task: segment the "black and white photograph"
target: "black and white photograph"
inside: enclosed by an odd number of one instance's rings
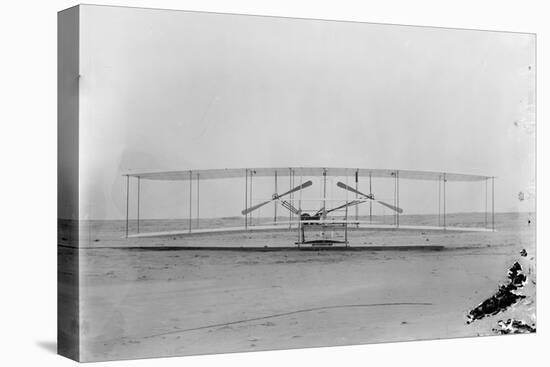
[[[370,17],[363,6],[354,19],[345,4],[323,13],[324,5],[303,7],[301,11],[265,11],[227,6],[154,4],[143,2],[84,4],[60,2],[50,8],[48,26],[53,43],[36,48],[50,48],[49,67],[48,127],[27,129],[28,141],[19,145],[31,163],[14,163],[4,169],[20,192],[4,190],[18,210],[5,210],[26,229],[8,225],[5,231],[14,233],[5,246],[18,244],[17,256],[7,255],[9,283],[31,276],[33,287],[20,285],[8,302],[20,305],[19,327],[21,333],[32,335],[36,319],[48,319],[48,337],[39,337],[33,346],[61,363],[118,361],[144,359],[189,363],[205,357],[218,365],[245,352],[253,360],[267,353],[311,353],[312,358],[289,355],[279,364],[323,364],[322,351],[348,350],[352,346],[370,348],[359,358],[366,364],[376,348],[387,348],[370,362],[383,365],[401,354],[401,363],[416,365],[420,357],[403,351],[424,343],[423,356],[464,365],[481,362],[471,347],[453,347],[454,343],[479,343],[484,363],[530,362],[544,329],[541,277],[543,215],[540,126],[541,73],[539,28],[502,23],[435,22]],[[27,109],[18,108],[21,114],[42,114],[27,97]],[[326,363],[352,364],[349,356],[326,359]],[[35,94],[28,83],[12,94]],[[32,254],[33,246],[42,247],[27,265],[24,253]],[[42,283],[50,276],[49,299]],[[264,362],[239,362],[228,365],[258,365]],[[447,344],[446,357],[438,351]]]
[[[76,266],[59,277],[61,300],[77,287],[78,303],[60,303],[59,342],[75,360],[89,361],[279,349],[536,332],[535,166],[535,35],[529,34],[132,8],[82,5],[59,12],[61,64],[59,94],[74,96],[78,101],[60,100],[60,200],[77,192],[79,200],[59,202],[59,265]],[[64,318],[68,310],[76,311],[78,327],[73,318]],[[78,172],[78,191],[69,175]]]

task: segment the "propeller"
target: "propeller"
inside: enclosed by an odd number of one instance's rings
[[[337,186],[344,189],[362,196],[366,198],[374,201],[390,209],[399,213],[403,213],[403,209],[397,207],[382,201],[374,199],[374,197],[372,194],[368,195],[365,194],[341,182],[337,182]]]
[[[325,211],[325,214],[329,213],[333,211],[338,210],[343,208],[360,204],[366,201],[364,200],[354,200],[342,205]]]
[[[310,180],[284,193],[280,194],[274,194],[271,200],[268,200],[250,207],[241,211],[242,214],[245,215],[269,203],[282,197],[292,193],[308,187],[312,185],[312,181]]]
[[[333,208],[327,210],[323,207],[317,211],[314,215],[315,216],[323,215],[324,216],[329,213],[349,206],[352,206],[360,204],[366,201],[367,200],[362,199],[360,200],[354,200],[352,201],[337,207]]]

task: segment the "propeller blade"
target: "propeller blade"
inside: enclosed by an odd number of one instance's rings
[[[278,199],[289,194],[300,190],[308,187],[312,185],[312,180],[308,181],[282,194],[274,196],[274,197],[272,200]]]
[[[361,203],[365,202],[365,200],[354,200],[352,201],[337,207],[328,210],[324,213],[329,213],[333,211],[341,209],[347,207],[357,205]]]
[[[337,185],[339,187],[345,189],[349,191],[363,196],[368,199],[370,199],[377,202],[382,205],[387,207],[399,213],[403,213],[403,209],[397,207],[379,200],[373,199],[372,198],[372,197],[361,192],[341,182],[338,182]]]
[[[282,194],[278,195],[274,195],[272,199],[255,205],[245,209],[241,211],[242,215],[245,215],[269,203],[282,197],[292,193],[308,187],[312,185],[312,181],[310,180]]]
[[[400,208],[384,202],[383,201],[375,200],[374,201],[379,203],[380,204],[389,208],[399,213],[403,213],[403,209]]]
[[[358,194],[367,198],[370,198],[369,195],[367,195],[345,184],[341,182],[337,182],[337,186],[341,188],[345,189],[351,192]]]
[[[250,207],[246,209],[241,211],[242,214],[245,215],[267,204],[271,202],[273,200],[269,200],[264,202],[263,202],[256,205]]]

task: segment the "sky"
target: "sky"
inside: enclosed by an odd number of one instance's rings
[[[535,180],[535,36],[526,34],[295,19],[85,5],[80,12],[80,219],[123,219],[126,213],[125,178],[121,175],[127,171],[302,166],[381,168],[454,172],[495,176],[495,211],[525,211],[534,210]],[[142,182],[141,218],[180,218],[188,216],[188,182]],[[240,215],[244,200],[244,180],[221,180],[201,183],[201,215],[207,217]],[[437,182],[401,182],[400,203],[407,213],[437,213]],[[483,211],[485,184],[448,184],[448,212]],[[274,192],[272,180],[257,180],[254,201],[269,199]],[[376,197],[391,200],[392,182],[375,181]],[[329,182],[332,197],[343,197],[335,187],[336,177]],[[319,197],[318,181],[304,195]],[[131,196],[131,213],[135,216],[135,196]],[[131,182],[131,193],[135,195],[136,183]]]

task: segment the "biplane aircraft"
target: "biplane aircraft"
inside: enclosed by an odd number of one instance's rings
[[[340,244],[348,245],[347,231],[349,226],[355,230],[370,229],[450,230],[465,231],[494,231],[494,177],[489,176],[442,172],[382,169],[353,168],[297,167],[285,167],[281,168],[248,168],[137,172],[129,172],[122,174],[126,179],[126,238],[168,236],[194,234],[211,234],[285,230],[283,222],[278,221],[277,206],[283,207],[288,213],[287,229],[298,228],[298,233],[296,245],[329,246]],[[189,196],[188,205],[188,225],[184,229],[159,232],[140,232],[140,180],[161,181],[182,181],[188,183]],[[226,180],[244,180],[244,208],[239,212],[243,217],[243,226],[226,226],[211,228],[200,226],[200,195],[199,184],[204,180]],[[446,218],[446,186],[448,182],[480,182],[484,187],[485,222],[483,227],[453,227],[448,224]],[[404,212],[399,205],[399,184],[402,179],[409,180],[435,182],[435,195],[437,199],[437,225],[400,225],[399,215]],[[253,177],[271,178],[274,185],[273,193],[269,199],[259,201],[252,196]],[[136,221],[137,233],[129,234],[130,210],[130,178],[137,178],[137,210]],[[382,201],[373,194],[372,185],[373,179],[385,179],[384,184],[393,187],[393,203]],[[314,186],[314,182],[320,182],[320,198],[311,201],[320,203],[306,209],[302,207],[302,192]],[[273,222],[265,224],[253,224],[252,213],[260,213],[260,208],[274,202]],[[379,204],[384,212],[388,209],[393,216],[393,224],[373,222],[372,203]],[[343,179],[330,189],[338,188],[347,194],[345,200],[327,198],[327,176]],[[369,203],[369,220],[360,220],[358,207],[364,203]],[[288,189],[280,194],[278,188],[281,184],[280,178],[288,178]],[[345,234],[336,237],[327,235],[337,230],[343,230]],[[306,233],[315,234],[314,239],[306,239]],[[349,215],[349,208],[355,208],[355,215]],[[349,177],[354,183],[354,187],[347,184]],[[368,193],[360,187],[368,187]],[[294,184],[297,177],[300,185]],[[300,195],[299,199],[294,198],[295,194]],[[490,199],[491,209],[487,208]],[[354,195],[348,200],[348,194]],[[492,193],[489,197],[489,186]]]
[[[347,244],[347,226],[349,222],[347,218],[347,208],[359,205],[366,202],[371,201],[376,202],[398,213],[403,213],[403,209],[376,199],[373,193],[365,194],[360,191],[341,182],[337,182],[338,187],[353,193],[359,195],[358,199],[353,200],[341,205],[331,208],[326,208],[325,204],[318,210],[311,214],[295,207],[288,201],[280,199],[286,196],[314,185],[312,181],[308,181],[281,194],[275,193],[270,200],[265,201],[240,211],[242,215],[246,215],[274,201],[279,201],[283,207],[295,215],[299,217],[299,229],[301,232],[300,241],[295,244],[330,245],[340,243]],[[308,226],[323,226],[325,231],[328,226],[333,227],[343,225],[345,232],[344,241],[329,239],[325,237],[317,240],[305,240],[305,228]],[[346,210],[345,220],[335,221],[326,221],[328,213],[344,209]]]

